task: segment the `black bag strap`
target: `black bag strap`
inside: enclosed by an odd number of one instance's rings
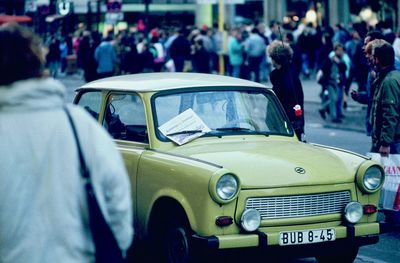
[[[91,180],[89,171],[86,165],[83,155],[80,142],[79,137],[77,133],[76,127],[69,111],[67,107],[65,106],[64,105],[64,110],[66,113],[72,129],[75,139],[77,146],[79,158],[80,163],[81,175],[85,181],[85,184],[91,184]]]
[[[89,170],[85,162],[77,130],[68,108],[64,105],[64,110],[66,113],[72,129],[76,141],[80,164],[81,175],[84,180],[85,188],[87,196],[89,213],[89,223],[96,251],[95,250],[96,263],[119,263],[124,262],[123,256],[116,239],[110,227],[106,221],[103,215],[96,197],[95,194]]]

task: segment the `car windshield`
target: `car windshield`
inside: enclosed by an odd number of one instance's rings
[[[291,136],[293,132],[275,96],[270,92],[266,90],[229,90],[224,89],[214,90],[205,90],[203,89],[189,92],[171,93],[172,92],[157,94],[154,98],[153,103],[155,119],[155,127],[159,127],[170,121],[177,116],[188,110],[193,111],[209,129],[205,134],[209,136],[219,136],[243,134],[258,134],[269,135],[273,134],[278,135]],[[178,131],[180,134],[201,132],[201,130],[190,128]],[[162,134],[158,133],[158,137],[165,138]]]

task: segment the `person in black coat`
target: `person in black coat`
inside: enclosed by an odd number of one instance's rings
[[[172,43],[169,49],[170,55],[170,56],[174,62],[176,72],[183,72],[185,60],[186,60],[190,58],[191,48],[190,42],[184,34],[184,30],[182,28],[179,32],[179,34]]]
[[[281,103],[284,109],[286,114],[291,122],[298,139],[304,141],[304,97],[302,85],[298,75],[295,71],[291,62],[293,54],[293,51],[289,45],[275,39],[268,47],[268,53],[271,59],[274,69],[270,75],[270,80],[274,91]]]
[[[209,54],[204,47],[203,42],[201,39],[199,39],[195,41],[195,50],[192,59],[194,70],[199,73],[210,73],[210,56]]]
[[[49,45],[48,49],[49,51],[46,57],[46,59],[50,73],[53,78],[57,77],[61,62],[61,57],[60,42],[58,38],[54,36],[53,36]]]

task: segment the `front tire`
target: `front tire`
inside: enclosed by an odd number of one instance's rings
[[[190,244],[190,236],[189,232],[185,226],[179,225],[175,225],[173,224],[167,227],[166,233],[164,241],[164,247],[166,262],[171,263],[185,263],[192,262],[193,250]]]

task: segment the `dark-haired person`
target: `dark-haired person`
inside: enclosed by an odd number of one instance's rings
[[[400,71],[396,70],[394,64],[394,48],[387,42],[383,40],[381,44],[373,46],[372,54],[373,58],[374,70],[378,73],[372,85],[373,95],[371,113],[371,122],[372,130],[371,134],[372,142],[371,152],[380,153],[381,156],[387,156],[390,154],[400,154]],[[386,222],[399,222],[396,218],[400,218],[400,212],[384,206],[381,210],[384,213]],[[396,199],[396,191],[388,191],[384,198],[391,199]]]
[[[376,77],[376,73],[374,69],[372,51],[374,46],[378,45],[384,41],[384,36],[381,32],[376,30],[373,30],[368,32],[364,39],[364,45],[363,47],[364,55],[366,59],[366,63],[369,64],[370,68],[367,79],[365,83],[365,89],[354,91],[356,90],[351,91],[351,97],[356,101],[362,104],[367,104],[366,119],[366,135],[370,137],[372,128],[370,121],[370,117],[372,102],[372,98],[374,93],[373,89],[372,84]],[[400,62],[395,58],[395,68],[400,71]],[[369,43],[374,42],[371,44]]]
[[[390,154],[400,154],[400,71],[396,70],[394,66],[394,48],[388,43],[383,41],[383,44],[375,46],[372,51],[374,68],[378,74],[373,84],[373,92],[374,90],[371,115],[372,135],[372,147],[371,152],[375,152],[379,153],[383,156],[387,156]]]
[[[291,61],[293,55],[293,51],[288,44],[282,42],[282,41],[275,40],[268,46],[268,55],[270,56],[274,69],[270,75],[270,80],[274,91],[281,103],[292,125],[299,140],[304,140],[304,96],[301,82],[298,75],[292,67]],[[300,112],[297,108],[296,105],[300,106]]]
[[[68,110],[76,126],[86,164],[90,172],[97,199],[122,251],[126,251],[131,244],[133,235],[132,220],[132,205],[129,180],[121,156],[107,132],[84,110],[76,106],[66,105],[64,101],[65,89],[59,81],[43,76],[44,55],[40,39],[27,28],[14,24],[0,25],[0,192],[0,262],[5,263],[18,263],[27,262],[36,263],[59,262],[94,262],[95,250],[89,226],[87,201],[84,183],[82,179],[76,141],[64,107]]]

